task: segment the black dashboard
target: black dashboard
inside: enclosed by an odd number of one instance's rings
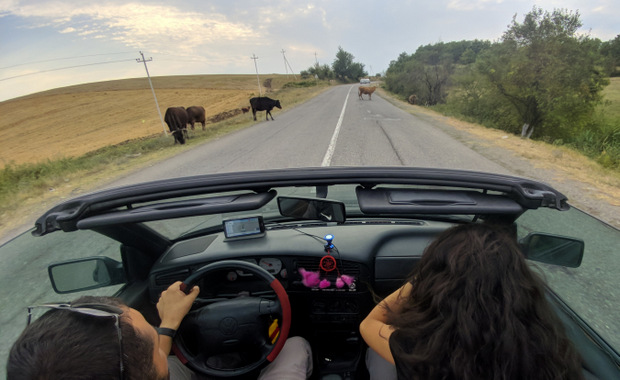
[[[203,266],[220,260],[240,260],[252,262],[265,269],[281,282],[290,299],[293,316],[293,327],[325,325],[332,329],[340,324],[357,325],[374,305],[377,299],[386,295],[401,285],[431,240],[451,224],[440,222],[408,220],[400,222],[348,222],[344,224],[330,226],[290,227],[284,226],[268,227],[264,235],[250,239],[230,240],[220,233],[179,241],[170,248],[152,268],[149,278],[149,292],[152,302],[156,302],[160,293],[175,281],[183,281],[191,274]],[[199,283],[201,291],[198,299],[219,299],[247,295],[270,297],[271,290],[266,283],[239,269],[229,269],[214,273]],[[327,253],[323,237],[329,234],[334,235],[333,246]]]

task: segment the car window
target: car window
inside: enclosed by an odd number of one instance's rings
[[[2,302],[0,309],[0,340],[4,342],[14,342],[26,326],[27,306],[50,302],[66,302],[84,295],[114,295],[123,285],[117,285],[83,292],[67,294],[56,294],[52,288],[48,274],[48,267],[50,263],[92,256],[104,256],[121,261],[119,243],[103,235],[90,231],[76,231],[69,233],[55,233],[39,237],[33,237],[29,231],[15,238],[8,244],[0,246],[0,257],[2,261],[0,268],[0,277],[5,285],[0,288],[0,298]],[[7,358],[9,346],[0,346],[0,358]],[[14,307],[10,305],[23,305],[23,307]]]
[[[563,212],[559,212],[547,209],[540,209],[533,212],[527,212],[517,221],[520,238],[531,232],[543,232],[582,239],[585,243],[585,251],[581,266],[577,268],[570,268],[538,263],[534,266],[540,269],[550,287],[605,340],[614,347],[616,351],[620,351],[620,326],[617,322],[620,314],[620,293],[617,289],[620,262],[609,259],[617,255],[617,250],[620,245],[620,231],[575,208]]]

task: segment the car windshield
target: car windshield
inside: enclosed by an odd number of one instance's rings
[[[362,257],[372,276],[382,273],[374,268],[380,245],[405,234],[397,226],[426,225],[425,237],[459,223],[514,223],[520,239],[541,232],[585,241],[585,252],[579,268],[532,261],[548,283],[551,297],[570,311],[580,330],[597,332],[596,344],[617,361],[620,350],[620,281],[620,202],[620,2],[603,0],[505,2],[440,0],[432,2],[278,1],[269,2],[132,1],[0,0],[0,24],[3,52],[0,59],[0,321],[5,326],[0,333],[0,370],[3,374],[9,349],[23,328],[25,307],[49,301],[67,301],[77,295],[55,293],[49,265],[95,257],[113,260],[85,261],[81,277],[67,271],[64,277],[89,280],[92,286],[76,294],[118,295],[140,305],[150,305],[151,277],[174,247],[195,244],[205,256],[191,265],[234,257],[239,253],[225,244],[215,253],[200,245],[207,240],[228,241],[226,221],[250,220],[257,233],[238,246],[270,246],[277,231],[331,234],[356,233],[374,243]],[[125,282],[99,288],[95,274],[106,264]],[[411,262],[400,261],[411,244],[388,248],[391,264],[408,273]],[[394,168],[425,171],[423,181],[394,179]],[[335,174],[319,183],[307,181],[313,170],[334,169]],[[349,168],[373,171],[372,178],[353,181]],[[378,225],[376,240],[359,225]],[[259,254],[240,257],[258,262]],[[182,183],[200,183],[189,191]]]
[[[144,223],[164,236],[172,240],[182,239],[187,236],[194,236],[198,231],[215,232],[223,230],[223,220],[234,218],[241,218],[245,216],[261,216],[265,223],[302,222],[313,223],[317,221],[293,215],[285,217],[281,214],[277,200],[282,197],[288,197],[308,199],[317,198],[317,187],[297,186],[277,188],[277,197],[258,209],[249,211],[227,212],[208,215],[151,221]],[[319,198],[343,203],[345,208],[345,215],[347,219],[356,218],[366,218],[359,205],[355,189],[360,185],[336,185],[323,188],[327,191],[326,198]],[[475,219],[475,215],[439,214],[432,215],[399,213],[398,217],[404,219],[430,219],[467,222]],[[234,195],[244,194],[247,192],[227,192],[175,199],[176,202],[197,200],[212,199]],[[414,186],[392,185],[381,187],[386,188],[395,187],[401,190],[413,190],[430,192],[436,187],[428,186]],[[162,203],[158,202],[137,203],[132,205],[132,209],[146,208]],[[442,187],[442,191],[456,191],[465,189],[452,187],[448,188]],[[383,215],[372,215],[379,220]],[[385,223],[390,223],[392,219],[387,218]]]

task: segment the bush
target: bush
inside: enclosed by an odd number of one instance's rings
[[[312,80],[306,80],[308,81],[292,82],[288,82],[283,85],[283,88],[300,88],[317,86],[319,82]]]

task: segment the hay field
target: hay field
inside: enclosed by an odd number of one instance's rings
[[[100,148],[147,136],[163,134],[163,129],[148,82],[146,78],[131,79],[87,84],[55,89],[7,101],[0,103],[0,169],[10,163],[18,164],[39,162],[66,157],[75,157]],[[256,75],[195,75],[189,76],[155,77],[153,83],[162,117],[168,107],[200,105],[205,107],[207,117],[222,112],[249,106],[249,98],[258,95]],[[261,76],[261,82],[268,78],[273,78],[272,88],[276,89],[288,80],[285,75]]]

